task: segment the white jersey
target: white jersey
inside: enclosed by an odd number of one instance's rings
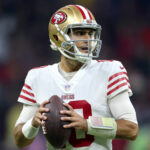
[[[65,80],[58,70],[58,64],[55,64],[37,68],[33,69],[29,71],[25,80],[25,83],[20,94],[18,101],[25,104],[34,105],[40,105],[44,101],[48,99],[53,95],[57,95],[62,98],[65,102],[70,104],[74,109],[78,113],[86,119],[90,116],[108,117],[112,117],[112,115],[108,105],[108,100],[120,93],[124,91],[128,91],[130,97],[132,94],[127,73],[125,69],[122,64],[118,61],[108,60],[99,60],[101,61],[92,60],[91,62],[84,66],[80,68],[70,81]],[[69,150],[74,150],[78,149],[83,150],[112,150],[112,139],[104,139],[91,135],[89,135],[82,131],[73,131],[69,141],[64,149]]]

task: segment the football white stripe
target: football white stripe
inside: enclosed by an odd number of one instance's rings
[[[85,15],[87,20],[90,20],[90,16],[89,16],[88,12],[83,6],[77,5],[77,6],[81,8]]]

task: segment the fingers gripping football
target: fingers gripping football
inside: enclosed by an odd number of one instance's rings
[[[61,117],[61,120],[65,121],[69,121],[72,122],[63,126],[65,128],[74,128],[80,130],[87,131],[87,123],[86,119],[85,119],[82,117],[76,112],[74,110],[69,104],[65,103],[64,102],[64,106],[65,106],[70,110],[61,110],[60,113],[62,114],[66,114],[69,116],[65,117]]]
[[[45,105],[51,102],[48,100],[47,100],[45,101],[41,104],[39,108],[36,112],[32,121],[32,125],[35,127],[37,127],[41,126],[45,124],[45,120],[47,120],[47,117],[45,115],[46,112],[49,112],[49,109],[44,107],[46,106]]]

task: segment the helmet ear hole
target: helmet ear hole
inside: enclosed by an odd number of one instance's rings
[[[57,35],[53,35],[54,38],[57,42],[59,40]]]
[[[69,35],[71,33],[71,29],[68,29],[67,34]]]

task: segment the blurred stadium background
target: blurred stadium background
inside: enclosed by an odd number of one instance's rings
[[[13,127],[17,117],[21,109],[21,105],[17,103],[17,97],[18,97],[28,70],[34,67],[53,63],[58,61],[60,54],[51,50],[49,46],[48,31],[48,22],[51,15],[59,8],[68,4],[80,4],[89,8],[94,14],[98,23],[102,25],[102,36],[103,44],[100,59],[116,59],[122,61],[128,72],[132,90],[134,94],[131,98],[136,110],[140,128],[139,136],[136,141],[132,142],[124,140],[114,140],[113,143],[114,150],[150,150],[150,71],[150,0],[0,0],[0,119],[1,117],[0,126],[0,146],[1,150],[17,150],[14,143],[12,133],[13,135]],[[45,143],[43,135],[39,133],[39,135],[31,146],[24,149],[25,150],[45,150]]]

